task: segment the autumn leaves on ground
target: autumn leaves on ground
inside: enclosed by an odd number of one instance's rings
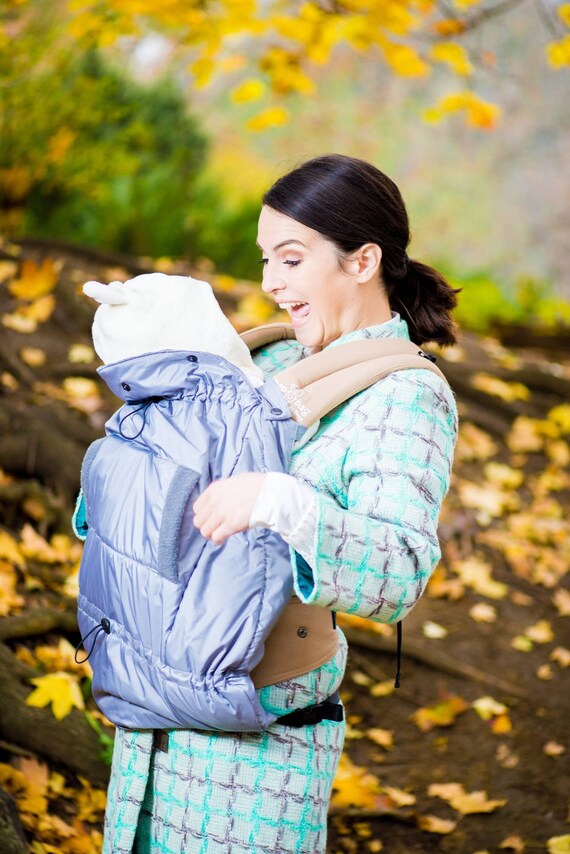
[[[570,366],[553,343],[547,356],[533,349],[509,351],[497,340],[463,333],[460,345],[442,355],[439,361],[457,395],[462,420],[453,483],[441,517],[442,560],[422,601],[404,623],[402,687],[394,691],[395,635],[392,628],[345,616],[341,621],[352,648],[343,694],[348,720],[347,740],[330,810],[329,852],[452,852],[456,854],[547,851],[556,854],[570,851],[567,722],[570,595],[563,585],[570,558],[568,499],[570,492]],[[105,420],[117,403],[97,377],[89,331],[93,308],[79,290],[89,277],[108,281],[152,269],[151,262],[116,258],[93,251],[26,241],[0,247],[0,510],[0,852],[46,854],[88,854],[99,851],[112,730],[90,699],[90,666],[75,663],[75,601],[81,544],[72,537],[69,523],[84,449],[102,433]],[[278,318],[255,285],[164,261],[161,269],[209,278],[225,311],[239,330]]]

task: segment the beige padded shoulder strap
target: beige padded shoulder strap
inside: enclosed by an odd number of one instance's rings
[[[294,420],[307,428],[345,400],[395,371],[406,369],[424,369],[435,373],[445,381],[445,376],[424,354],[418,346],[407,340],[386,338],[359,340],[313,354],[273,376],[288,403]],[[295,337],[292,324],[267,324],[248,331],[241,336],[252,349],[272,341]]]

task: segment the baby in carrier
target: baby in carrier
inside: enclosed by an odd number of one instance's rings
[[[102,711],[116,724],[129,728],[194,728],[245,731],[261,730],[293,710],[321,702],[337,689],[344,663],[345,644],[330,626],[331,614],[323,611],[331,656],[339,656],[338,668],[310,668],[292,681],[267,678],[273,667],[265,668],[261,685],[251,677],[264,654],[264,644],[292,597],[292,581],[289,547],[276,532],[258,527],[236,534],[217,546],[203,538],[192,522],[192,503],[212,480],[245,471],[287,471],[293,442],[304,432],[291,418],[278,389],[254,363],[248,347],[224,315],[208,283],[185,277],[155,273],[138,276],[124,283],[87,282],[82,290],[100,303],[93,323],[93,343],[104,365],[98,372],[124,404],[106,424],[106,436],[89,447],[82,468],[82,491],[74,519],[75,530],[85,541],[78,602],[78,622],[93,668],[93,694]]]

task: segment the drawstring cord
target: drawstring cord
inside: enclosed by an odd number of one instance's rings
[[[77,664],[82,664],[88,660],[94,649],[95,644],[99,631],[104,630],[108,635],[110,632],[110,621],[106,618],[102,618],[100,623],[91,629],[84,638],[81,639],[75,650],[74,659]],[[92,645],[86,657],[80,660],[77,657],[79,649],[83,644],[84,647],[86,639],[95,631],[96,633],[93,639]]]
[[[400,687],[400,678],[402,643],[402,624],[400,620],[396,625],[397,629],[397,664],[396,671],[397,669],[394,685],[395,689]]]
[[[137,408],[132,410],[122,417],[119,423],[119,432],[122,437],[129,440],[137,439],[142,433],[146,424],[146,417],[148,409],[151,403],[156,403],[164,399],[163,397],[151,397],[142,401],[127,401],[127,405],[133,406],[139,404]],[[132,436],[129,436],[124,433],[122,428],[124,421],[142,411],[143,424],[136,434]]]

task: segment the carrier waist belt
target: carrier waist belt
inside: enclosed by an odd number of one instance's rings
[[[322,607],[303,604],[297,597],[293,596],[266,640],[264,657],[251,673],[254,684],[257,689],[305,674],[329,661],[338,651],[339,641],[332,612]]]

